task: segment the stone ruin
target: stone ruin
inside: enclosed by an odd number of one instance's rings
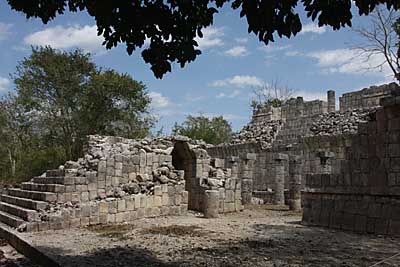
[[[243,204],[260,204],[265,203],[289,205],[294,210],[303,208],[303,224],[316,225],[365,233],[375,233],[389,235],[400,235],[400,93],[400,87],[395,83],[376,86],[345,94],[339,98],[340,109],[336,110],[335,91],[327,91],[327,100],[304,101],[302,97],[290,99],[280,107],[260,106],[254,110],[251,122],[243,128],[231,143],[208,148],[208,153],[213,157],[223,158],[240,155],[244,153],[252,153],[256,156],[252,178],[243,181],[252,193],[249,198],[242,198]]]
[[[243,209],[241,183],[238,177],[239,172],[237,158],[232,158],[227,161],[209,156],[204,143],[180,137],[134,140],[116,137],[98,136],[90,136],[84,156],[76,161],[69,161],[55,170],[49,170],[39,177],[35,177],[28,182],[21,183],[20,188],[10,188],[0,196],[0,221],[21,231],[39,231],[51,229],[59,229],[91,225],[129,222],[139,218],[169,215],[185,215],[188,209],[204,212],[214,217],[218,213],[239,211]],[[217,203],[208,202],[210,194]]]
[[[266,204],[288,205],[291,210],[303,210],[303,223],[366,233],[376,233],[388,235],[400,235],[400,100],[398,85],[394,83],[345,94],[340,98],[340,110],[336,110],[335,91],[328,91],[326,100],[304,101],[302,97],[291,99],[279,107],[261,106],[254,110],[252,120],[229,143],[213,146],[181,136],[136,140],[103,136],[90,136],[82,158],[75,162],[69,161],[55,170],[48,170],[41,176],[21,184],[19,188],[9,188],[0,197],[0,221],[21,231],[37,231],[103,224],[130,222],[139,218],[172,215],[184,215],[190,210],[202,212],[205,217],[216,217],[220,213],[236,212],[244,209],[246,204]]]

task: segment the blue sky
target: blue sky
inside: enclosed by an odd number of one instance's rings
[[[162,80],[154,78],[149,65],[145,64],[140,55],[140,51],[136,51],[133,56],[128,56],[123,45],[108,51],[101,46],[101,37],[97,37],[94,20],[84,12],[76,13],[67,13],[44,25],[37,19],[27,20],[23,14],[12,11],[4,0],[0,4],[0,96],[14,89],[9,74],[14,72],[18,61],[29,55],[31,45],[50,45],[56,48],[67,50],[79,47],[92,53],[97,65],[115,69],[120,72],[126,72],[145,83],[153,100],[152,110],[160,118],[155,131],[162,126],[167,134],[175,122],[181,122],[189,114],[203,114],[209,116],[222,115],[231,122],[234,129],[238,130],[249,121],[251,114],[250,104],[254,89],[265,83],[276,80],[296,90],[295,96],[302,95],[307,100],[320,98],[325,99],[326,91],[330,89],[336,90],[337,96],[345,92],[357,90],[367,86],[393,81],[388,69],[378,70],[366,70],[367,65],[379,62],[380,58],[375,58],[372,63],[354,59],[354,52],[348,49],[359,41],[354,33],[348,29],[333,31],[329,28],[319,28],[302,14],[303,32],[292,39],[276,38],[276,42],[266,46],[253,35],[247,33],[247,25],[245,20],[240,18],[237,12],[225,7],[215,18],[214,25],[204,30],[204,38],[198,41],[203,54],[183,69],[174,64],[172,73],[166,74]],[[353,21],[354,25],[367,25],[369,17],[357,17]]]

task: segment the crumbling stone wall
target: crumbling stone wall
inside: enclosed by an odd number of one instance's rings
[[[399,85],[393,82],[393,83],[381,85],[382,86],[373,86],[354,92],[346,93],[342,95],[339,99],[340,107],[340,112],[344,112],[349,110],[358,109],[363,109],[378,106],[380,105],[380,100],[391,95],[395,91],[399,91]]]
[[[311,161],[313,150],[321,162],[326,161],[327,167],[318,169],[314,172],[310,171],[306,177],[306,188],[303,193],[304,205],[303,222],[312,225],[319,225],[339,229],[368,233],[395,235],[400,235],[400,102],[400,97],[385,98],[381,103],[383,107],[377,110],[375,118],[359,126],[357,134],[339,137],[335,136],[314,137],[306,141]],[[331,144],[324,147],[326,151],[315,151],[318,142],[320,148],[322,144]],[[336,147],[336,151],[331,150]]]
[[[318,100],[305,102],[301,97],[290,100],[281,107],[260,106],[254,112],[252,121],[241,130],[234,140],[233,144],[223,144],[216,147],[206,148],[212,156],[223,158],[251,152],[256,154],[256,160],[254,164],[252,185],[253,189],[253,197],[260,199],[259,203],[273,203],[275,198],[276,178],[274,155],[281,153],[291,156],[298,156],[302,158],[301,176],[304,178],[307,174],[339,172],[347,148],[346,144],[347,136],[358,133],[359,125],[374,119],[376,108],[376,102],[370,101],[364,101],[362,107],[357,109],[357,103],[345,102],[351,94],[358,95],[366,95],[373,96],[375,91],[376,99],[380,99],[391,91],[396,85],[391,84],[372,91],[365,90],[344,95],[342,101],[351,110],[335,111],[335,96],[334,91],[327,91],[328,102]],[[291,176],[289,171],[290,161],[283,161],[286,200]],[[312,136],[322,136],[316,141],[310,141]],[[304,188],[304,181],[300,187]],[[315,142],[312,146],[309,142]]]

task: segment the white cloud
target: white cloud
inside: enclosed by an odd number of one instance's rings
[[[292,45],[278,45],[271,43],[270,44],[259,47],[259,49],[267,53],[272,53],[280,51],[283,51],[288,49],[292,47]]]
[[[238,43],[243,43],[241,44],[246,43],[248,42],[248,38],[235,38],[235,41]]]
[[[7,39],[7,37],[11,34],[10,29],[12,26],[11,24],[7,24],[3,23],[0,22],[0,41],[3,40]]]
[[[196,37],[195,39],[198,44],[200,49],[204,50],[205,49],[219,46],[223,46],[224,44],[222,37],[224,34],[224,32],[222,28],[213,27],[209,27],[202,30],[203,36],[202,38]]]
[[[9,79],[2,77],[0,77],[0,93],[3,92],[7,91],[9,88],[9,86],[11,83]]]
[[[253,87],[258,87],[263,85],[263,84],[262,80],[255,76],[243,75],[234,75],[236,76],[222,80],[217,80],[210,84],[210,86],[215,87],[219,87],[232,86],[241,88],[255,86]]]
[[[285,55],[291,57],[295,56],[299,56],[303,55],[303,53],[295,50],[291,51],[289,51],[285,52]]]
[[[105,48],[102,46],[103,38],[97,35],[97,29],[96,25],[91,26],[87,25],[82,26],[78,25],[66,27],[60,26],[50,27],[41,31],[35,32],[29,35],[24,38],[24,42],[29,45],[33,45],[42,46],[49,45],[54,48],[61,49],[65,49],[77,47],[82,49],[86,51],[94,52],[98,52],[105,51]]]
[[[250,53],[249,52],[245,46],[236,46],[226,51],[225,52],[226,55],[234,57],[241,57],[246,56]]]
[[[343,49],[324,50],[305,54],[309,57],[316,59],[318,62],[318,66],[320,66],[325,73],[333,73],[356,74],[371,74],[389,76],[392,74],[387,64],[383,64],[380,68],[375,68],[385,62],[383,55],[377,54],[372,56],[368,58],[367,56],[362,54],[359,51],[352,49],[345,48]]]
[[[229,93],[222,93],[222,92],[216,95],[217,98],[234,98],[240,95],[241,93],[241,91],[236,89],[231,92]]]
[[[156,109],[160,109],[170,107],[171,105],[171,103],[169,99],[161,94],[161,93],[156,92],[152,91],[154,92],[149,92],[149,95],[152,101],[151,102],[152,107]]]
[[[298,34],[314,33],[318,34],[322,34],[326,32],[326,27],[320,27],[315,23],[310,23],[302,26],[302,29],[300,33]]]

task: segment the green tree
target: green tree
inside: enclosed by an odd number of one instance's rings
[[[176,61],[182,67],[194,60],[201,53],[197,46],[196,37],[202,37],[202,30],[212,24],[214,16],[225,4],[230,3],[233,10],[240,10],[240,17],[245,17],[248,24],[248,32],[256,35],[265,45],[274,40],[274,35],[290,37],[301,31],[302,25],[298,11],[303,9],[308,17],[318,21],[319,26],[329,25],[335,30],[351,25],[352,17],[352,2],[354,2],[356,9],[360,15],[368,15],[378,4],[385,4],[387,8],[400,9],[400,0],[342,0],[338,1],[304,0],[182,0],[157,1],[143,0],[121,1],[98,1],[64,0],[51,1],[35,0],[7,0],[12,9],[25,13],[27,18],[38,17],[45,23],[53,19],[59,14],[65,13],[67,8],[72,12],[85,11],[94,18],[97,24],[98,34],[104,37],[104,45],[108,48],[116,47],[120,43],[125,43],[129,56],[135,50],[143,46],[147,37],[151,44],[141,52],[145,62],[150,64],[156,77],[161,78],[166,72],[171,71],[171,64]]]
[[[186,119],[181,125],[175,124],[173,130],[173,134],[178,135],[183,135],[196,140],[203,140],[209,144],[218,144],[230,141],[232,134],[232,129],[230,123],[221,116],[211,118],[211,119],[201,115],[199,116],[193,116],[189,115]]]
[[[152,125],[153,119],[148,113],[150,101],[144,84],[134,80],[127,74],[120,74],[112,70],[103,70],[95,66],[91,59],[89,54],[85,54],[79,50],[71,52],[62,52],[48,47],[32,48],[32,54],[20,62],[13,76],[19,101],[28,112],[37,116],[36,128],[40,133],[41,138],[48,144],[63,147],[66,159],[75,159],[80,155],[85,138],[89,134],[116,135],[132,138],[137,137],[143,137],[148,134],[149,129]]]

